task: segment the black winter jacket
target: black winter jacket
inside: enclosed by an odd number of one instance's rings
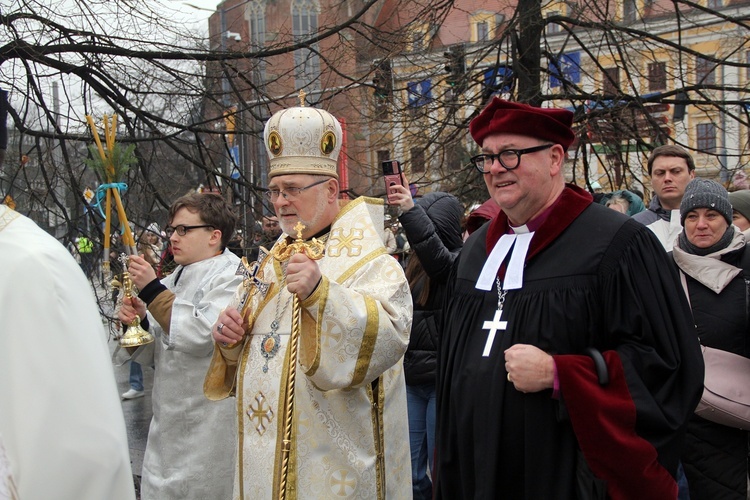
[[[748,431],[723,426],[693,415],[688,425],[682,461],[688,479],[691,500],[706,500],[723,499],[746,500],[748,469]],[[740,250],[723,255],[721,260],[744,269],[721,293],[717,294],[691,277],[686,276],[696,330],[702,344],[750,357],[750,338],[748,317],[749,283],[745,281],[750,275],[750,248],[744,247]]]
[[[458,199],[447,193],[429,193],[417,201],[415,207],[401,215],[399,219],[410,245],[412,251],[416,253],[431,282],[430,294],[424,306],[415,303],[420,294],[423,283],[418,283],[411,291],[415,301],[412,328],[408,347],[404,360],[405,377],[407,385],[418,385],[435,384],[436,372],[436,353],[440,331],[440,314],[445,295],[446,284],[453,261],[458,255],[463,244],[461,226],[463,209]]]

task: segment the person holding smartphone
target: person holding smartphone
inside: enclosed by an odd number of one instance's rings
[[[463,243],[461,222],[465,208],[455,196],[442,192],[431,192],[413,202],[406,175],[401,173],[401,183],[390,185],[389,203],[398,206],[402,212],[399,218],[412,251],[407,261],[405,271],[410,288],[414,305],[414,313],[408,348],[404,358],[412,470],[412,487],[414,500],[432,500],[432,482],[430,478],[435,476],[432,467],[435,443],[436,391],[435,385],[437,364],[436,357],[437,346],[440,333],[441,315],[451,266],[461,250]],[[429,465],[431,474],[426,474]]]
[[[403,176],[400,162],[396,160],[385,160],[381,165],[386,191],[386,196],[389,204],[394,204],[395,200],[394,196],[397,191],[393,187],[408,185]]]

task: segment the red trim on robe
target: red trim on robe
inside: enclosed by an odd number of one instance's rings
[[[565,188],[558,199],[554,202],[551,212],[546,219],[536,231],[530,245],[525,262],[527,262],[556,239],[593,201],[591,194],[584,190],[572,184],[566,184]],[[506,214],[501,211],[489,224],[486,241],[486,250],[489,255],[500,237],[508,232],[509,226]],[[499,278],[504,278],[506,265],[504,262],[498,273]]]
[[[599,386],[593,360],[589,357],[581,355],[561,355],[553,356],[558,371],[561,393],[580,447],[589,466],[595,476],[606,481],[609,499],[637,500],[676,498],[678,491],[676,480],[658,461],[658,454],[653,445],[635,432],[636,407],[628,389],[621,360],[615,351],[605,351],[603,355],[607,364],[610,381],[607,386]]]

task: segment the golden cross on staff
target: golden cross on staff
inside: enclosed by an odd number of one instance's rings
[[[309,242],[305,242],[301,236],[305,226],[299,220],[293,229],[297,232],[297,237],[294,242],[290,243],[282,241],[275,247],[272,253],[275,259],[281,262],[287,261],[293,254],[302,252],[306,254],[310,259],[315,260],[322,258],[324,251],[324,244],[315,238]]]
[[[292,325],[289,343],[289,360],[287,382],[284,404],[285,410],[283,424],[284,432],[281,449],[282,455],[279,489],[279,500],[285,500],[287,496],[288,476],[292,434],[294,409],[294,398],[299,338],[301,326],[300,321],[300,304],[299,297],[294,293],[292,307]],[[284,240],[275,247],[272,253],[274,258],[281,262],[288,261],[291,256],[300,252],[305,253],[310,259],[317,260],[324,256],[324,244],[314,238],[309,242],[305,242],[302,238],[302,232],[306,227],[299,221],[294,228],[297,234],[296,240],[288,245]]]

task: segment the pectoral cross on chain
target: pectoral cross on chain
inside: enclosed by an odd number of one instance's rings
[[[494,340],[496,335],[499,330],[505,331],[507,328],[507,321],[501,321],[501,317],[503,312],[503,305],[507,291],[502,289],[502,286],[499,279],[496,278],[498,293],[498,306],[493,318],[491,321],[484,321],[482,329],[489,331],[486,343],[481,357],[488,357],[491,351]]]
[[[270,283],[262,281],[263,275],[259,262],[261,257],[259,253],[259,260],[248,264],[246,257],[243,257],[236,274],[243,276],[244,291],[242,295],[238,309],[241,311],[253,294],[258,293],[264,298],[270,287]]]

